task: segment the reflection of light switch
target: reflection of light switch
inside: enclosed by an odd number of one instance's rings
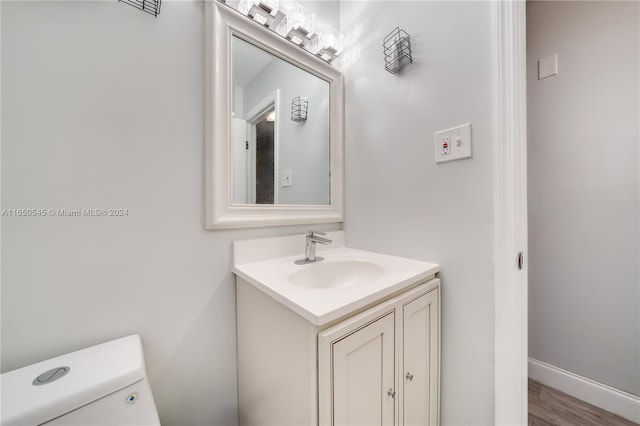
[[[292,185],[292,169],[282,170],[281,182],[281,186],[283,187],[287,187]]]

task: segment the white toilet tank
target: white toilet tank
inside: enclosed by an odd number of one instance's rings
[[[138,334],[126,337],[91,347],[12,371],[0,375],[0,422],[1,426],[26,425],[135,425],[160,425],[153,397],[147,380],[141,342]]]

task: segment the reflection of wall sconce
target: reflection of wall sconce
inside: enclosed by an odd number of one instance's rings
[[[413,62],[411,48],[410,35],[398,27],[396,27],[393,31],[384,38],[383,44],[385,63],[385,69],[393,74],[400,72],[405,66]]]
[[[152,15],[156,17],[160,12],[161,0],[119,0],[119,1],[137,8]]]
[[[293,121],[298,122],[307,121],[308,101],[308,97],[297,97],[292,99],[291,120]]]
[[[241,0],[238,6],[239,11],[252,19],[262,25],[269,27],[274,23],[278,14],[279,0]]]

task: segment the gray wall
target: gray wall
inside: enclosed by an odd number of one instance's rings
[[[640,301],[639,116],[640,3],[636,2],[552,2],[536,1],[527,3],[529,226],[530,261],[529,268],[529,354],[533,358],[628,392],[640,395]],[[558,53],[559,75],[537,81],[537,59]]]
[[[493,67],[491,2],[349,2],[342,2],[341,17],[346,46],[342,59],[346,83],[346,239],[350,246],[440,263],[442,271],[442,424],[447,425],[493,425],[494,379],[493,359],[494,327],[493,241],[493,147],[495,135],[492,129],[492,71]],[[473,159],[434,165],[434,132],[468,122],[472,123]],[[411,35],[415,61],[402,75],[395,76],[384,70],[381,41],[398,25]]]
[[[156,19],[120,2],[1,2],[2,59],[2,208],[128,208],[127,217],[2,217],[2,244],[1,366],[2,372],[128,334],[139,333],[143,340],[149,377],[163,425],[237,425],[235,315],[235,286],[230,270],[232,240],[305,232],[308,226],[217,232],[204,231],[203,40],[203,3],[163,1],[161,16]],[[339,229],[339,225],[312,225],[321,229]]]

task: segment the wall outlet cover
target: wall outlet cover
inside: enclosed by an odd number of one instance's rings
[[[460,126],[438,132],[434,134],[435,152],[435,163],[439,163],[472,157],[471,144],[471,124],[465,124]]]
[[[281,186],[284,187],[288,187],[292,185],[292,169],[282,170],[281,181]]]

